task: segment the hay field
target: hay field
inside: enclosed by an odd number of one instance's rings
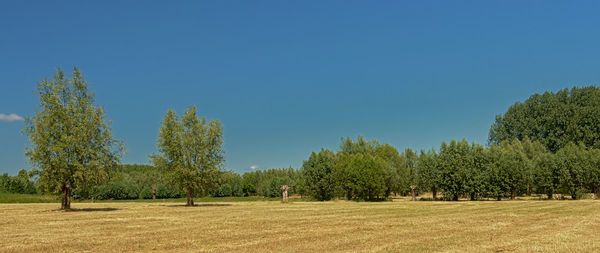
[[[592,200],[574,201],[508,201],[450,202],[402,201],[371,203],[361,203],[341,201],[323,202],[294,202],[285,204],[271,201],[218,203],[205,203],[195,207],[184,207],[179,203],[137,203],[133,202],[73,203],[72,207],[79,210],[70,212],[57,211],[58,203],[14,204],[0,204],[0,252],[41,252],[86,251],[91,252],[146,251],[174,251],[257,252],[273,251],[282,252],[333,252],[364,251],[429,252],[433,251],[456,252],[470,251],[475,252],[600,252],[600,201]]]

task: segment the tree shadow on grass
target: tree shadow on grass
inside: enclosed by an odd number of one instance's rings
[[[214,203],[204,203],[200,204],[194,204],[194,206],[188,206],[184,204],[178,205],[166,205],[164,206],[171,207],[208,207],[213,206],[217,207],[222,206],[232,206],[232,204]]]
[[[116,211],[121,209],[115,208],[81,208],[79,209],[75,208],[71,208],[73,209],[65,210],[63,211],[70,212],[97,212],[112,211]]]

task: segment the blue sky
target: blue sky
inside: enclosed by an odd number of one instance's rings
[[[78,65],[96,94],[97,104],[104,106],[117,138],[126,139],[127,153],[123,158],[123,163],[148,163],[148,155],[155,153],[158,129],[164,113],[171,108],[181,114],[189,105],[197,105],[201,115],[222,121],[225,135],[226,169],[243,172],[256,168],[299,167],[311,152],[323,147],[337,149],[340,137],[361,135],[394,145],[400,150],[437,148],[442,141],[464,138],[486,144],[488,130],[496,115],[502,113],[512,104],[538,92],[600,83],[600,7],[597,1],[204,1],[175,2],[153,1],[48,2],[5,1],[0,3],[0,114],[27,117],[35,112],[39,101],[34,92],[36,83],[53,74],[58,66],[66,70]],[[0,117],[0,173],[14,174],[21,168],[29,168],[24,152],[26,137],[22,135],[23,121],[9,121]]]

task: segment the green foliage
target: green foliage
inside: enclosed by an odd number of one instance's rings
[[[242,181],[242,177],[238,174],[233,172],[224,172],[220,174],[219,181],[217,186],[209,191],[211,196],[218,197],[230,197],[232,196],[237,197],[244,196]]]
[[[550,200],[553,198],[553,194],[558,193],[560,186],[560,176],[559,171],[560,169],[558,161],[555,155],[549,152],[544,152],[536,157],[535,164],[534,175],[534,179],[537,193],[546,194]]]
[[[588,157],[588,152],[585,146],[581,145],[577,145],[570,143],[563,148],[559,150],[556,154],[558,169],[558,180],[560,183],[561,192],[567,194],[571,195],[573,199],[581,197],[581,193],[585,192],[586,182],[586,171],[591,171],[595,165],[592,160]]]
[[[534,94],[524,102],[518,102],[511,106],[505,114],[497,116],[495,121],[490,130],[489,138],[490,142],[498,144],[502,141],[516,139],[523,140],[527,137],[540,142],[550,151],[556,152],[571,142],[576,143],[582,142],[587,147],[600,149],[600,88],[590,86],[590,87],[566,89],[555,92],[546,92],[542,94]]]
[[[338,196],[344,196],[348,199],[373,201],[382,199],[387,197],[393,188],[401,188],[397,181],[392,181],[392,178],[398,179],[399,171],[402,165],[402,161],[396,149],[388,145],[381,145],[376,140],[367,141],[360,135],[355,142],[348,138],[342,138],[342,142],[340,145],[340,150],[337,155],[337,161],[334,168],[334,174],[337,187]]]
[[[193,196],[195,192],[206,192],[217,184],[220,170],[224,162],[222,146],[223,142],[223,128],[221,124],[218,120],[213,120],[208,122],[203,118],[198,118],[196,107],[190,107],[185,111],[183,116],[178,117],[173,110],[169,110],[163,119],[159,134],[158,146],[161,156],[151,156],[153,164],[163,171],[164,175],[171,182],[178,186],[181,190],[187,193],[188,199],[188,205],[193,205]]]
[[[30,180],[31,176],[29,172],[23,169],[19,171],[17,176],[9,176],[6,172],[0,176],[0,192],[11,193],[29,194],[33,194],[37,193],[37,191],[34,182]]]
[[[596,149],[589,149],[587,153],[587,157],[586,159],[589,163],[589,167],[585,171],[585,183],[587,187],[591,192],[595,194],[598,200],[600,197],[600,150]]]
[[[490,170],[488,174],[490,190],[489,190],[491,194],[499,199],[508,194],[513,199],[527,188],[527,180],[526,173],[528,170],[529,162],[522,145],[521,142],[516,139],[512,141],[505,141],[498,145],[492,145],[490,150],[492,158],[492,162],[490,165]]]
[[[450,144],[442,143],[437,163],[439,176],[439,189],[443,191],[445,198],[453,200],[458,200],[461,195],[470,194],[473,200],[481,189],[483,184],[482,179],[483,168],[480,160],[485,159],[480,147],[476,144],[470,145],[466,140],[458,141],[452,140]]]
[[[320,201],[329,200],[333,198],[335,193],[335,180],[333,172],[336,161],[336,156],[331,150],[323,149],[318,153],[312,153],[307,161],[304,161],[302,168],[302,172],[304,177],[304,182],[306,186],[306,193]]]
[[[378,157],[368,154],[359,153],[353,154],[340,153],[336,166],[336,170],[346,175],[341,183],[342,189],[344,189],[348,199],[373,201],[382,199],[387,197],[387,181],[390,176],[389,172],[386,168],[386,164],[384,160]]]
[[[411,158],[410,154],[411,150],[407,149],[404,154],[399,154],[398,150],[389,144],[377,145],[374,156],[381,158],[385,163],[389,175],[386,180],[386,185],[387,187],[385,196],[389,196],[392,192],[402,194],[407,194],[411,183],[410,176],[413,162],[408,162]]]
[[[242,175],[242,188],[245,196],[281,197],[281,186],[285,184],[291,187],[287,194],[291,195],[300,193],[300,188],[302,183],[301,174],[302,172],[295,170],[291,167],[286,169],[278,169],[260,170],[252,172],[247,172]]]
[[[107,170],[113,167],[119,162],[122,146],[113,138],[111,128],[105,121],[104,110],[94,104],[94,98],[92,93],[88,91],[87,84],[79,70],[75,68],[72,74],[72,79],[67,79],[60,68],[51,80],[45,79],[38,84],[37,88],[40,99],[39,111],[25,121],[26,126],[23,131],[29,138],[30,145],[26,150],[26,154],[35,168],[41,170],[39,174],[44,189],[57,193],[64,193],[63,202],[61,208],[69,210],[71,193],[74,190],[89,192],[97,185],[107,180]]]
[[[440,178],[439,177],[439,172],[437,162],[437,153],[433,150],[428,152],[422,151],[417,162],[416,170],[417,178],[417,185],[420,191],[431,191],[434,199],[437,198],[437,193],[439,185]]]
[[[112,199],[116,200],[129,199],[152,199],[154,194],[157,199],[170,198],[178,198],[184,196],[179,189],[162,178],[161,175],[155,167],[150,165],[140,165],[135,164],[131,165],[122,165],[108,171],[109,181],[104,184],[96,186],[93,196],[84,192],[74,191],[73,197],[77,199],[92,199],[103,200]]]

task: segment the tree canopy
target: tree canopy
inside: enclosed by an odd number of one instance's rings
[[[44,188],[55,193],[63,193],[61,209],[70,209],[71,195],[74,188],[87,193],[92,190],[95,186],[107,180],[107,169],[113,167],[119,162],[122,149],[121,143],[113,138],[112,130],[106,119],[103,108],[95,105],[94,95],[88,90],[88,86],[80,70],[74,67],[71,80],[67,78],[62,70],[58,69],[51,79],[45,79],[37,85],[37,91],[40,98],[39,110],[31,117],[26,120],[26,125],[24,132],[29,138],[30,146],[26,148],[26,153],[35,169],[39,169],[40,179],[44,184]]]
[[[589,87],[565,89],[555,92],[548,92],[533,95],[523,102],[517,102],[508,109],[506,113],[496,116],[495,122],[491,127],[489,135],[489,142],[498,144],[505,140],[517,139],[523,140],[527,137],[534,141],[539,141],[550,151],[555,152],[564,147],[570,142],[577,143],[582,142],[585,146],[600,149],[600,88],[589,86]]]
[[[210,187],[216,184],[224,159],[222,146],[223,142],[223,128],[221,124],[218,120],[207,121],[197,115],[197,108],[194,105],[186,110],[181,117],[177,116],[173,110],[168,110],[162,122],[157,143],[160,155],[156,156],[151,156],[153,163],[164,172],[165,177],[175,184],[183,191],[187,193],[187,206],[194,206],[193,197],[195,191],[208,191]]]

